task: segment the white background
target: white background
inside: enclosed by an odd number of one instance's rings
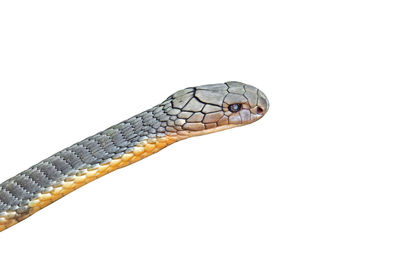
[[[0,234],[0,266],[315,266],[400,266],[400,140],[399,118],[400,60],[399,8],[396,1],[69,1],[0,1],[0,142],[1,182],[59,150],[159,103],[178,89],[204,84],[237,80],[251,84],[263,90],[270,99],[271,108],[266,117],[253,125],[180,142],[149,158],[106,176],[78,190],[19,224]]]

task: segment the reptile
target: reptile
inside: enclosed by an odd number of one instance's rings
[[[56,153],[0,184],[0,232],[16,224],[69,193],[90,182],[117,169],[127,166],[151,155],[176,142],[190,137],[208,134],[252,123],[263,117],[269,109],[269,102],[264,93],[255,87],[239,82],[225,82],[227,83],[212,84],[186,88],[178,91],[159,104],[141,113],[121,122]]]

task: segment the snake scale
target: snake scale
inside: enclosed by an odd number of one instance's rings
[[[255,87],[239,82],[228,82],[187,88],[176,92],[160,104],[92,136],[64,149],[0,184],[0,231],[5,229],[21,221],[60,198],[80,187],[108,173],[131,164],[157,152],[171,144],[189,137],[202,135],[252,123],[265,115],[269,107],[269,103],[265,94]]]

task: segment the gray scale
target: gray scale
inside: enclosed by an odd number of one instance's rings
[[[59,185],[70,176],[80,172],[80,170],[89,169],[122,155],[126,151],[133,149],[138,143],[149,138],[165,136],[166,133],[171,134],[184,130],[197,131],[205,130],[205,122],[208,128],[212,125],[225,125],[229,116],[229,122],[236,123],[244,118],[250,118],[250,110],[240,116],[230,116],[230,112],[225,111],[223,106],[236,101],[247,102],[253,107],[256,103],[269,107],[264,94],[254,87],[237,82],[227,82],[229,83],[216,84],[187,88],[179,91],[169,97],[163,103],[83,140],[59,152],[0,184],[0,213],[6,211],[16,211],[20,214],[30,211],[27,204],[41,193],[54,186]]]

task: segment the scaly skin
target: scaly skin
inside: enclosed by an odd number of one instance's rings
[[[88,183],[115,170],[129,165],[153,154],[173,143],[190,137],[202,135],[252,123],[265,115],[269,107],[268,100],[262,92],[254,87],[238,82],[228,82],[221,84],[216,84],[187,88],[179,91],[172,95],[160,104],[150,109],[79,142],[61,151],[7,180],[0,185],[0,231],[5,229],[21,221],[67,194]]]

